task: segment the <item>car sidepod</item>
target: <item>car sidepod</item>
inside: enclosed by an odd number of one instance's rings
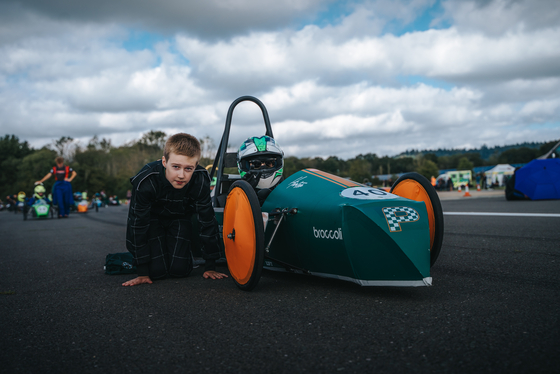
[[[50,206],[47,204],[43,203],[39,203],[32,206],[33,212],[34,217],[41,218],[48,218],[50,210]]]
[[[430,235],[425,204],[404,198],[314,169],[306,169],[292,175],[275,188],[263,204],[262,212],[270,212],[278,209],[297,208],[297,214],[288,215],[279,227],[266,255],[265,268],[276,270],[286,269],[285,264],[290,264],[293,270],[301,270],[314,275],[351,281],[364,286],[422,286],[431,284],[430,269]],[[269,221],[265,230],[265,243],[269,242],[276,225]]]

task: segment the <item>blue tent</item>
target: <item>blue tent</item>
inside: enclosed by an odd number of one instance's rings
[[[554,199],[560,199],[560,160],[555,157],[550,159],[537,159],[532,161],[520,169],[515,174],[515,189],[528,196],[531,200]]]

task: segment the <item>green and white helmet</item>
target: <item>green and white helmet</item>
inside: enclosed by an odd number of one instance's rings
[[[244,141],[238,150],[237,155],[237,163],[239,172],[242,178],[246,179],[255,188],[263,189],[264,188],[272,188],[281,181],[284,163],[283,158],[284,153],[272,137],[266,136],[252,137]]]
[[[45,197],[46,190],[43,184],[38,184],[40,185],[36,185],[34,189],[34,197],[37,199],[44,199]]]

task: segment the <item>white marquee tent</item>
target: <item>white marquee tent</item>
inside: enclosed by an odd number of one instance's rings
[[[508,164],[498,164],[493,168],[485,172],[487,185],[490,186],[496,182],[499,186],[503,186],[506,180],[504,177],[513,176],[515,168]]]

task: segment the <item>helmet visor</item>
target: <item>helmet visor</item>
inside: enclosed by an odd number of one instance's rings
[[[244,159],[241,163],[242,169],[247,172],[252,172],[250,171],[258,172],[265,171],[274,170],[281,167],[282,163],[280,158],[269,155],[266,156],[263,156],[251,158]]]
[[[248,160],[249,164],[250,170],[253,170],[273,168],[276,166],[277,160],[274,158],[271,158],[267,159],[263,159],[265,160],[260,159]]]

